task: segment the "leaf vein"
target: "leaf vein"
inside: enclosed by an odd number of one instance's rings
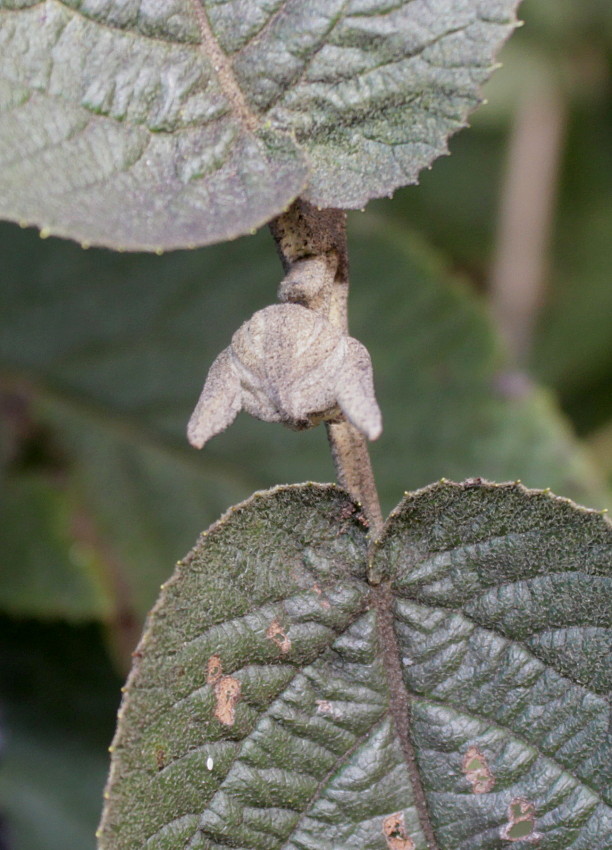
[[[294,826],[282,845],[278,850],[285,850],[287,845],[286,842],[299,828],[301,824],[308,816],[313,806],[320,796],[322,792],[337,772],[340,767],[345,763],[372,734],[378,726],[382,726],[390,712],[386,710],[383,716],[372,722],[363,734],[359,736],[347,751],[337,758],[334,764],[319,783]]]
[[[472,709],[466,709],[465,704],[456,702],[447,698],[441,699],[428,695],[420,695],[412,694],[414,701],[424,703],[428,702],[439,706],[444,709],[452,708],[458,713],[482,722],[486,723],[507,734],[528,748],[532,749],[541,757],[550,761],[565,775],[578,782],[596,798],[596,803],[606,804],[601,792],[582,777],[575,775],[552,754],[542,750],[540,746],[514,730],[498,723],[491,717]]]
[[[259,118],[250,108],[234,74],[233,68],[228,56],[222,49],[214,34],[205,8],[201,0],[189,0],[199,25],[202,39],[201,47],[205,52],[217,76],[221,88],[230,104],[233,111],[247,131],[253,133],[257,130],[259,123]]]

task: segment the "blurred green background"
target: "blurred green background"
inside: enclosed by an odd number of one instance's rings
[[[0,781],[0,850],[92,850],[120,686],[144,617],[164,579],[204,528],[230,505],[273,483],[334,479],[323,428],[299,434],[241,416],[231,428],[198,453],[187,445],[183,430],[211,362],[244,319],[273,300],[282,273],[267,230],[231,244],[159,257],[89,250],[0,223],[0,702],[3,745]],[[349,217],[352,272],[351,332],[370,348],[386,431],[371,452],[385,510],[390,510],[404,492],[440,478],[518,479],[600,509],[612,503],[612,106],[610,86],[612,7],[608,0],[526,0],[521,11],[526,24],[511,40],[471,127],[451,140],[451,156],[438,161],[420,183]]]

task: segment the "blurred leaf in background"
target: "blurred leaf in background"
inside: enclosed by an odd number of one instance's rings
[[[8,826],[10,850],[92,850],[120,681],[145,614],[175,562],[195,543],[198,533],[231,505],[269,484],[334,478],[323,429],[298,434],[242,416],[200,453],[188,447],[183,430],[210,364],[245,318],[274,300],[281,269],[266,231],[230,244],[160,257],[89,250],[4,223],[0,228],[0,635],[4,749],[0,807]],[[505,70],[489,85],[489,103],[451,144],[452,156],[438,162],[420,182],[350,218],[352,278],[351,333],[370,348],[385,429],[372,458],[386,511],[399,501],[402,493],[441,478],[522,479],[527,486],[546,487],[596,508],[608,504],[612,472],[612,239],[610,64],[612,17],[607,1],[526,0],[522,12],[527,24],[505,48]],[[548,223],[542,227],[538,285],[522,306],[529,331],[518,348],[496,303],[494,272],[505,233],[501,212],[525,159],[511,157],[533,80],[539,93],[554,93],[557,162],[550,181]]]

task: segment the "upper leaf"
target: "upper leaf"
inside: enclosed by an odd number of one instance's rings
[[[283,211],[301,193],[320,207],[357,207],[416,179],[419,171],[446,150],[446,137],[465,124],[467,113],[478,104],[480,85],[491,70],[494,54],[513,26],[517,0],[277,0],[228,0],[173,0],[167,3],[0,0],[0,214],[57,234],[112,247],[153,250],[210,243],[246,233]]]
[[[607,707],[606,692],[606,600],[609,596],[612,528],[598,513],[576,509],[571,503],[516,485],[441,484],[407,497],[391,518],[367,565],[366,535],[358,510],[339,489],[314,485],[274,489],[234,509],[205,534],[165,588],[140,645],[120,715],[99,845],[102,850],[207,850],[234,847],[253,850],[499,850],[520,839],[560,850],[609,846]]]

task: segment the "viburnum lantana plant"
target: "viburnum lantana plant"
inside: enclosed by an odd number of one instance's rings
[[[0,144],[11,151],[11,164],[0,172],[0,215],[88,245],[159,252],[229,240],[269,223],[282,265],[277,302],[247,318],[212,364],[187,430],[192,446],[202,449],[244,409],[257,418],[301,430],[325,424],[339,484],[277,486],[231,509],[202,536],[165,585],[138,646],[121,707],[98,837],[100,850],[475,850],[538,846],[545,850],[603,850],[610,846],[605,637],[612,529],[605,517],[547,493],[473,478],[458,484],[444,480],[406,496],[385,521],[380,507],[367,447],[383,430],[369,353],[349,332],[346,213],[411,182],[447,148],[447,138],[467,122],[500,47],[515,25],[516,0],[178,0],[170,2],[17,2],[0,2]]]

